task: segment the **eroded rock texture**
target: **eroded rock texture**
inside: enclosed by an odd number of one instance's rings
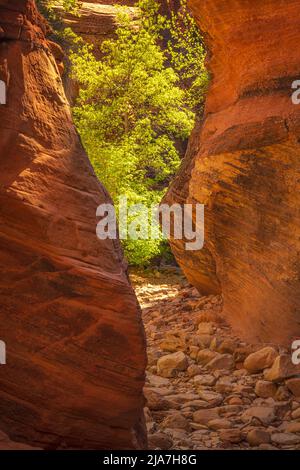
[[[172,241],[175,254],[190,281],[204,293],[223,293],[224,313],[238,332],[253,341],[271,341],[291,344],[291,339],[300,335],[300,262],[299,258],[300,240],[300,196],[299,191],[300,163],[300,106],[292,104],[292,82],[300,77],[300,61],[298,17],[300,0],[190,0],[190,6],[204,35],[209,51],[208,66],[213,77],[207,99],[203,125],[191,145],[191,149],[181,171],[166,197],[168,202],[185,201],[205,204],[206,241],[204,249],[193,253],[184,251],[182,242]]]
[[[45,40],[47,26],[39,15],[32,0],[0,0],[0,77],[7,85],[7,106],[0,106],[0,273],[0,338],[7,343],[7,364],[0,367],[0,429],[13,440],[44,448],[131,448],[145,446],[144,430],[141,414],[144,402],[142,394],[145,363],[144,335],[136,299],[128,282],[119,242],[99,241],[95,235],[97,205],[110,200],[106,192],[96,179],[73,126],[69,107],[64,94],[58,68],[51,50],[57,48]]]
[[[101,46],[104,41],[114,37],[117,26],[117,15],[120,6],[126,7],[127,12],[134,18],[135,12],[135,8],[131,6],[135,3],[135,0],[94,0],[87,2],[82,2],[79,15],[68,13],[64,13],[64,27],[71,28],[73,32],[81,38],[87,43],[93,46],[93,52],[96,58],[100,60],[102,56]],[[63,77],[64,86],[66,95],[71,105],[75,104],[77,98],[79,93],[79,85],[77,81],[71,77],[69,73],[65,73]]]
[[[97,57],[101,57],[100,47],[103,41],[114,36],[117,25],[116,17],[118,12],[118,6],[122,5],[122,6],[127,7],[127,12],[134,16],[135,8],[132,7],[136,0],[93,0],[95,1],[82,2],[82,5],[80,9],[80,16],[75,16],[71,14],[66,14],[64,20],[65,25],[72,28],[75,33],[79,35],[87,42],[93,45],[95,54]]]

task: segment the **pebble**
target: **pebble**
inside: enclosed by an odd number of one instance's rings
[[[145,415],[150,449],[206,450],[211,449],[249,449],[272,450],[293,448],[300,450],[300,407],[299,386],[300,378],[292,376],[287,351],[281,348],[279,355],[275,346],[265,346],[257,350],[257,346],[246,343],[234,336],[226,323],[220,322],[221,300],[218,296],[202,297],[186,283],[179,284],[177,275],[175,284],[156,281],[137,286],[136,291],[142,305],[147,337],[149,362],[145,390],[147,405]]]

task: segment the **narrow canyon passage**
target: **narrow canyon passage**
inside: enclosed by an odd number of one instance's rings
[[[168,268],[146,273],[131,271],[129,283],[126,258],[118,238],[98,240],[96,228],[98,206],[112,203],[107,186],[93,168],[74,123],[70,103],[78,91],[72,80],[66,88],[62,48],[54,41],[48,24],[38,11],[34,0],[0,0],[0,80],[7,94],[1,105],[0,134],[0,339],[7,346],[7,362],[0,364],[0,449],[146,449],[161,449],[300,449],[300,364],[291,361],[291,343],[299,338],[300,274],[300,195],[299,190],[300,110],[291,99],[292,82],[299,77],[298,16],[300,0],[191,0],[189,4],[206,41],[211,80],[201,125],[196,127],[190,139],[187,154],[164,199],[166,203],[205,205],[205,244],[203,250],[187,251],[183,239],[169,241],[180,270]],[[116,26],[114,1],[100,2],[83,2],[83,16],[72,20],[72,27],[91,43],[113,36]],[[119,2],[133,9],[133,0]],[[128,111],[119,122],[128,124]],[[112,180],[117,180],[117,171],[111,170]],[[98,87],[101,100],[105,83]],[[169,80],[163,94],[171,88]]]
[[[221,317],[222,300],[220,296],[202,296],[179,274],[169,270],[147,276],[136,274],[130,275],[142,308],[147,341],[148,362],[146,383],[144,391],[147,401],[145,412],[150,449],[265,449],[300,449],[300,377],[290,378],[293,373],[288,365],[289,357],[287,350],[268,344],[253,345],[239,339]]]

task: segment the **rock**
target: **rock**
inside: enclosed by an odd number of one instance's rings
[[[180,371],[185,371],[188,366],[188,361],[186,356],[183,352],[179,351],[168,355],[163,356],[158,360],[157,365],[157,370],[158,374],[164,377],[174,377]]]
[[[197,355],[197,363],[203,365],[207,365],[210,361],[216,357],[218,353],[212,351],[208,349],[204,349],[200,351],[199,351]]]
[[[244,423],[251,422],[253,418],[257,419],[260,422],[265,425],[268,425],[272,423],[276,418],[273,407],[259,406],[254,406],[249,408],[242,414],[241,418]]]
[[[171,414],[164,419],[161,426],[166,429],[166,428],[171,429],[183,429],[188,430],[189,428],[189,423],[187,419],[179,412],[172,412]]]
[[[37,450],[43,450],[42,448],[29,446],[25,444],[18,442],[13,441],[8,437],[9,436],[1,431],[0,432],[0,451],[12,451],[27,450],[25,451],[32,450],[30,451]]]
[[[300,397],[300,378],[292,378],[288,380],[287,379],[286,384],[287,387],[295,397]]]
[[[291,414],[293,419],[300,419],[300,407],[298,408],[291,412],[293,413]]]
[[[238,414],[242,411],[243,407],[238,405],[225,405],[220,407],[219,408],[219,413],[222,417],[226,417],[228,418],[234,416]]]
[[[191,401],[196,400],[199,398],[198,394],[190,392],[186,392],[182,393],[177,393],[173,395],[171,395],[167,398],[169,399],[180,404],[184,404],[187,402]]]
[[[241,345],[235,350],[234,354],[234,358],[237,363],[242,364],[243,364],[248,355],[252,353],[253,351],[253,347],[244,345]],[[248,371],[243,367],[240,369],[246,372],[246,374],[248,374]]]
[[[203,322],[198,324],[198,329],[197,333],[200,335],[212,335],[214,334],[215,328],[213,324],[209,322]]]
[[[294,228],[299,226],[300,195],[295,177],[299,167],[298,153],[299,149],[298,137],[300,117],[300,108],[292,103],[291,79],[283,79],[286,92],[278,93],[278,77],[294,77],[300,61],[300,51],[295,51],[294,46],[300,39],[300,31],[295,31],[294,19],[298,2],[258,1],[232,1],[190,0],[189,5],[203,34],[210,54],[206,63],[212,77],[207,96],[203,118],[192,134],[185,159],[163,202],[169,204],[200,203],[205,205],[205,242],[202,250],[186,251],[185,240],[170,239],[174,255],[189,281],[203,294],[222,294],[224,301],[224,316],[241,336],[254,343],[270,341],[290,347],[291,339],[299,330],[300,304],[300,277],[295,274],[295,264],[300,248],[299,232]],[[280,36],[280,44],[273,39]]]
[[[222,393],[231,393],[234,389],[235,386],[230,377],[221,377],[217,382],[215,387],[217,392]]]
[[[244,364],[244,368],[248,371],[252,373],[256,373],[261,371],[272,366],[276,357],[277,357],[277,352],[274,348],[270,347],[266,347],[251,354],[245,359]]]
[[[161,395],[145,387],[144,391],[144,395],[146,399],[148,408],[155,411],[165,410],[169,409],[170,406],[167,400]]]
[[[154,434],[150,434],[148,437],[148,449],[151,450],[157,449],[157,448],[162,450],[166,449],[167,450],[171,448],[173,444],[173,442],[169,435],[166,434],[162,432],[158,432]]]
[[[212,408],[208,409],[200,410],[194,412],[193,415],[193,421],[200,424],[204,425],[208,425],[208,422],[212,420],[220,418],[219,417],[219,409],[217,408]]]
[[[260,446],[258,445],[265,444],[269,444],[271,440],[270,438],[270,434],[266,431],[262,429],[253,429],[247,433],[247,442],[253,447]]]
[[[208,427],[216,431],[224,429],[228,429],[232,428],[232,424],[230,420],[223,418],[217,418],[219,419],[214,419],[208,422]]]
[[[148,422],[152,422],[153,420],[150,410],[146,405],[144,408],[144,413],[145,421]]]
[[[243,400],[239,397],[235,396],[228,399],[228,404],[231,405],[236,405],[238,406],[243,405]]]
[[[219,393],[209,390],[199,390],[198,392],[200,399],[202,399],[216,406],[222,403],[223,400],[223,396]]]
[[[241,431],[238,429],[224,429],[220,431],[220,439],[225,442],[232,443],[238,443],[242,441],[243,439]]]
[[[281,445],[295,445],[300,443],[300,436],[290,433],[276,433],[271,436],[271,439],[274,444]]]
[[[196,346],[189,346],[189,355],[191,359],[196,360],[197,358],[197,356],[200,350],[200,348]]]
[[[194,377],[202,373],[201,367],[200,367],[197,365],[193,364],[188,367],[187,372],[189,377]]]
[[[193,380],[196,385],[211,386],[215,385],[216,379],[213,375],[208,374],[204,374],[202,375],[196,375]],[[217,391],[219,391],[218,389]]]
[[[160,344],[160,348],[164,351],[174,352],[179,351],[185,351],[186,349],[186,334],[182,332],[178,331],[180,332],[168,332],[163,340]]]
[[[300,373],[300,365],[294,365],[291,360],[291,356],[286,354],[287,355],[281,355],[276,358],[274,362],[272,367],[264,372],[265,379],[274,382],[279,382],[292,377]]]
[[[198,335],[194,335],[191,340],[191,345],[193,345],[198,347],[201,349],[209,348],[213,337],[209,335],[200,334],[202,335],[196,334]]]
[[[170,380],[166,378],[161,377],[150,373],[147,373],[147,379],[150,385],[154,387],[162,387],[169,386],[170,384]]]
[[[45,37],[50,28],[37,12],[34,0],[0,0],[0,27],[2,31],[0,61],[1,78],[9,81],[7,106],[1,106],[0,139],[1,169],[0,174],[0,267],[1,275],[0,312],[1,338],[7,342],[9,359],[1,376],[0,404],[1,428],[14,440],[49,449],[66,448],[96,449],[141,448],[146,447],[146,430],[143,424],[143,394],[146,348],[139,307],[127,275],[127,266],[118,240],[99,240],[96,235],[96,208],[103,203],[112,203],[107,192],[96,178],[72,121],[72,115],[63,87],[59,71],[60,67],[52,53],[53,46]]]
[[[193,401],[189,401],[185,402],[182,406],[182,409],[189,408],[193,411],[200,409],[208,408],[210,407],[210,403],[204,400],[191,400]]]
[[[274,397],[276,393],[277,389],[276,385],[273,383],[268,381],[262,380],[258,380],[255,386],[255,392],[258,397],[265,398]]]
[[[233,356],[229,354],[219,354],[214,358],[207,364],[207,368],[213,370],[224,369],[229,370],[233,369],[235,364],[234,361]]]
[[[134,5],[134,0],[117,0],[113,2],[109,0],[90,0],[89,2],[85,2],[80,8],[78,17],[70,13],[65,13],[64,18],[64,25],[67,27],[71,27],[74,32],[82,37],[84,41],[94,46],[98,57],[100,53],[98,51],[100,48],[103,40],[111,38],[114,34],[117,24],[117,19],[116,19],[118,11],[116,7],[118,5],[127,6],[126,12],[133,14],[135,9],[131,7]]]
[[[291,422],[287,424],[286,429],[285,429],[287,433],[300,433],[300,422],[294,421],[296,422]]]
[[[270,406],[274,407],[274,412],[277,418],[278,419],[282,420],[290,410],[290,401],[279,401],[273,402],[275,401],[271,398],[267,400],[271,401],[269,403]]]
[[[290,399],[290,394],[287,387],[284,385],[280,385],[277,390],[274,398],[278,401],[286,401]]]
[[[230,354],[234,354],[238,346],[237,342],[233,340],[229,339],[225,339],[227,340],[222,341],[219,347],[216,348],[218,352],[219,352],[222,354],[226,354],[226,353]]]
[[[271,445],[272,444],[260,444],[259,446],[259,450],[272,451],[277,450],[277,448],[276,447]]]
[[[162,356],[161,355],[158,351],[154,351],[148,350],[147,353],[148,362],[148,366],[150,366],[155,367],[155,371],[156,369],[157,360]],[[152,375],[154,375],[153,373]]]

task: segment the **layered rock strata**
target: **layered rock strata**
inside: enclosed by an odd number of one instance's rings
[[[64,93],[58,66],[52,52],[58,48],[46,40],[47,25],[37,11],[33,0],[0,0],[0,79],[6,84],[7,104],[0,106],[0,305],[0,339],[6,343],[7,363],[0,366],[0,428],[12,440],[47,449],[71,448],[92,449],[140,448],[146,446],[142,412],[144,402],[142,391],[144,381],[145,353],[144,335],[137,301],[128,280],[119,241],[99,241],[96,236],[96,209],[99,204],[110,202],[108,194],[96,178],[73,125],[69,106]]]
[[[184,163],[181,171],[168,193],[166,201],[200,203],[205,205],[205,249],[192,253],[186,253],[182,241],[172,240],[174,252],[189,280],[203,293],[222,293],[224,301],[224,315],[241,335],[252,341],[272,341],[290,345],[293,338],[300,336],[300,194],[299,190],[300,162],[300,106],[292,103],[293,83],[299,76],[300,51],[296,46],[299,38],[298,17],[300,1],[248,0],[190,0],[189,4],[203,33],[208,49],[208,67],[212,77],[206,103],[203,125],[197,135],[193,137],[194,154],[188,153],[188,172]]]

